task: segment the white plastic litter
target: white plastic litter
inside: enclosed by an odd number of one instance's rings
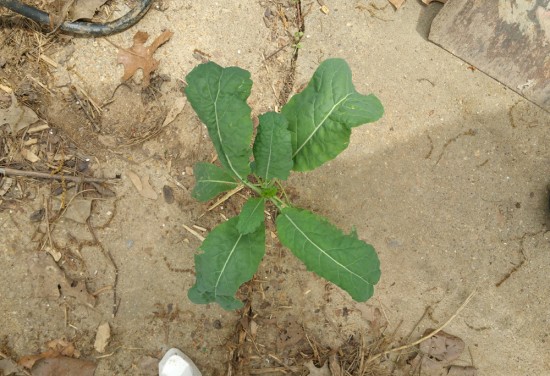
[[[198,369],[189,357],[188,357],[179,350],[175,348],[172,348],[166,352],[166,353],[159,363],[159,376],[202,376],[201,372]]]

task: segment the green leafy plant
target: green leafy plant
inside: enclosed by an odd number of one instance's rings
[[[250,107],[246,103],[252,84],[250,73],[237,67],[224,68],[212,62],[197,66],[187,76],[186,95],[193,108],[207,128],[222,167],[208,163],[197,163],[194,168],[196,183],[192,195],[200,201],[207,201],[222,193],[243,185],[255,193],[244,205],[240,214],[214,228],[200,246],[201,252],[195,256],[196,284],[187,292],[191,301],[201,304],[215,302],[225,309],[238,309],[244,304],[234,297],[240,286],[253,277],[265,252],[265,235],[264,214],[266,202],[271,202],[277,209],[276,227],[280,242],[305,264],[307,268],[345,290],[357,301],[365,301],[373,295],[373,289],[380,277],[379,259],[372,246],[359,239],[355,231],[345,234],[326,219],[309,211],[294,207],[286,199],[281,182],[287,179],[291,171],[309,171],[334,158],[348,146],[352,128],[360,125],[378,120],[383,114],[383,108],[376,96],[359,94],[353,86],[351,72],[346,62],[340,59],[329,59],[320,64],[308,85],[301,93],[294,95],[282,109],[281,113],[269,112],[261,115],[252,148],[253,126]]]

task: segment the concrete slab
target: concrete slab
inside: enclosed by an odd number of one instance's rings
[[[465,340],[480,375],[544,375],[550,364],[548,337],[549,333],[546,266],[550,247],[547,181],[550,156],[549,114],[482,73],[470,70],[465,63],[424,39],[417,31],[417,22],[428,9],[411,0],[397,13],[387,8],[372,15],[365,10],[365,2],[350,4],[328,1],[329,15],[314,9],[306,20],[306,34],[298,61],[298,82],[306,81],[320,60],[330,57],[342,57],[350,63],[359,92],[376,94],[385,106],[386,114],[383,121],[354,130],[349,150],[314,173],[297,176],[291,181],[300,189],[300,202],[309,204],[346,228],[355,225],[361,237],[375,244],[382,261],[382,279],[375,294],[393,323],[405,319],[404,330],[412,329],[427,307],[433,309],[431,317],[413,330],[418,336],[428,327],[436,327],[452,315],[465,297],[474,289],[479,290],[473,302],[445,329]],[[470,363],[467,353],[463,360]]]

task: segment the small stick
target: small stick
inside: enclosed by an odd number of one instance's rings
[[[207,229],[199,226],[197,225],[193,225],[192,227],[200,231],[205,232],[207,231]]]
[[[469,302],[472,298],[476,292],[476,289],[474,289],[452,316],[442,325],[437,329],[415,341],[412,343],[395,348],[378,353],[368,359],[366,363],[370,363],[384,355],[394,352],[405,350],[415,346],[437,334],[445,328],[461,311]]]
[[[204,241],[205,239],[204,237],[197,232],[184,224],[182,226],[189,232],[195,236],[195,237],[201,241]]]
[[[241,184],[232,190],[228,192],[207,209],[209,212],[226,201],[232,196],[240,191],[245,187]]]
[[[29,75],[28,75],[25,77],[31,80],[41,87],[43,89],[49,93],[51,95],[55,95],[49,89],[47,86],[42,83],[37,79]]]
[[[299,372],[304,370],[305,369],[301,366],[287,366],[283,367],[272,367],[257,369],[252,369],[248,372],[252,375],[257,375],[271,373],[279,372],[286,373],[285,371]]]
[[[0,175],[9,176],[18,176],[36,178],[50,179],[60,181],[69,181],[79,183],[102,183],[110,180],[114,180],[117,178],[96,178],[82,177],[67,175],[53,175],[49,173],[32,171],[27,171],[8,168],[0,168]]]

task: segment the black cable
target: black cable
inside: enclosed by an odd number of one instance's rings
[[[90,36],[105,36],[120,32],[127,29],[137,23],[145,14],[154,0],[139,0],[140,5],[133,9],[123,16],[115,21],[104,23],[97,23],[81,21],[71,22],[63,22],[59,28],[62,31],[72,34]],[[31,6],[25,4],[17,0],[0,0],[0,6],[5,7],[38,23],[47,27],[51,27],[49,14]]]

